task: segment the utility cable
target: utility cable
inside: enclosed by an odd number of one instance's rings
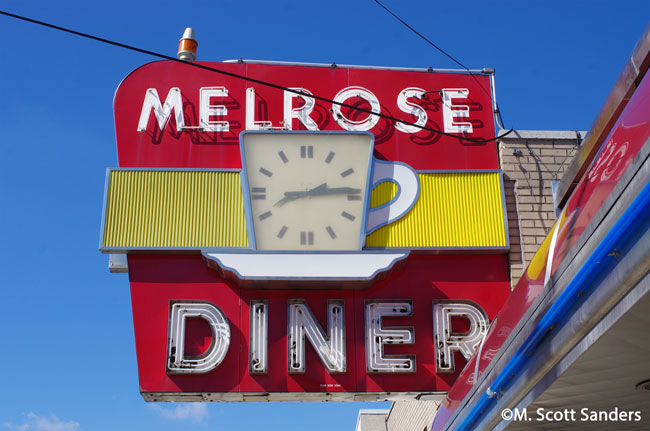
[[[497,102],[496,107],[498,119],[500,120],[499,126],[503,129],[505,129],[504,122],[502,117],[500,108],[499,107]]]
[[[410,30],[426,42],[461,67],[470,73],[470,75],[474,76],[470,69],[455,58],[442,49],[416,30],[402,19],[390,10],[378,0],[373,0],[373,1]],[[504,124],[498,104],[496,106],[497,123],[501,128],[505,128],[503,124]],[[478,86],[481,88],[485,91],[482,86]]]
[[[377,0],[372,0],[377,4],[396,19],[413,32],[425,41],[447,57],[464,69],[469,71],[469,68],[464,65],[431,41],[416,30],[398,16]]]
[[[504,134],[490,139],[476,139],[465,137],[455,135],[425,126],[421,126],[411,122],[398,119],[394,117],[367,109],[335,101],[319,96],[312,94],[308,94],[301,91],[237,74],[214,68],[195,62],[183,60],[163,54],[107,39],[59,26],[41,21],[0,10],[0,14],[20,20],[68,33],[118,47],[190,66],[258,84],[318,100],[372,115],[392,121],[416,127],[436,134],[470,142],[480,144],[494,141],[513,132],[512,129]]]

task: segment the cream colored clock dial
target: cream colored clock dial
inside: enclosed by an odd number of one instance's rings
[[[365,133],[288,133],[276,132],[256,133],[246,132],[243,138],[243,154],[249,202],[249,221],[253,227],[256,249],[261,250],[359,250],[363,245],[364,234],[362,230],[366,213],[369,173],[372,157],[372,136]]]

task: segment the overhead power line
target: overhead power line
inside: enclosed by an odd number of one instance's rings
[[[450,59],[458,65],[464,69],[469,71],[469,68],[453,57],[445,51],[416,30],[398,16],[377,0],[373,0],[377,4],[396,19],[405,26],[429,44]]]
[[[19,15],[0,10],[0,14],[13,18],[93,40],[159,58],[184,64],[188,66],[197,68],[262,85],[284,91],[311,98],[368,114],[407,125],[411,125],[436,134],[474,143],[485,143],[494,141],[501,137],[497,137],[486,139],[476,139],[455,135],[425,126],[421,126],[409,121],[401,120],[391,116],[363,108],[339,102],[313,94],[308,94],[301,91],[292,89],[268,82],[225,71],[198,63],[183,60],[163,54],[107,39],[37,20]],[[505,136],[514,131],[511,130],[501,136]]]
[[[394,13],[379,1],[377,0],[373,0],[373,1],[401,23],[418,36],[458,65],[467,71],[473,76],[474,75],[470,70],[470,69],[448,53],[416,30],[406,22]],[[504,128],[503,121],[500,110],[497,103],[495,115],[496,114],[500,122],[499,126]]]

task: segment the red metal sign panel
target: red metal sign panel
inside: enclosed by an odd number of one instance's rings
[[[326,291],[243,289],[223,280],[198,256],[131,255],[129,259],[129,266],[141,391],[150,399],[172,399],[180,393],[210,394],[209,399],[223,399],[214,393],[238,393],[259,394],[293,392],[321,393],[326,398],[336,399],[336,393],[436,392],[448,390],[465,361],[461,352],[455,350],[452,360],[455,365],[452,373],[436,373],[436,356],[441,352],[435,345],[435,327],[433,305],[435,301],[446,300],[461,304],[468,301],[480,306],[491,320],[508,295],[509,281],[505,255],[471,256],[442,256],[412,255],[404,266],[387,279],[366,290],[357,291],[345,290]],[[230,323],[230,344],[224,359],[215,370],[202,374],[169,374],[166,368],[170,303],[178,300],[204,302],[218,305]],[[304,372],[289,372],[287,363],[291,348],[288,344],[288,303],[292,300],[304,300],[325,332],[328,326],[327,307],[328,300],[341,300],[344,306],[346,367],[344,372],[328,372],[311,344],[306,348]],[[367,347],[366,332],[370,326],[364,308],[371,301],[411,302],[413,308],[410,316],[383,318],[384,329],[413,327],[414,341],[407,344],[384,345],[385,356],[414,357],[414,372],[368,372],[366,359]],[[251,344],[250,305],[253,300],[266,300],[268,309],[268,366],[265,374],[251,374],[249,367]],[[198,324],[187,328],[186,346],[197,357],[210,345],[210,331]],[[468,332],[468,321],[454,318],[452,324],[454,333],[462,334]]]
[[[418,170],[499,169],[495,142],[478,143],[437,135],[433,132],[423,130],[316,100],[305,100],[293,93],[173,62],[154,62],[141,67],[130,74],[119,87],[114,102],[119,166],[127,167],[241,168],[239,149],[239,133],[244,130],[273,128],[295,130],[367,130],[375,135],[375,156],[380,159],[403,162]],[[494,138],[494,127],[490,81],[488,76],[463,74],[326,67],[288,66],[257,64],[205,63],[205,65],[234,74],[301,90],[326,98],[367,109],[452,134],[477,140]]]
[[[302,399],[277,394],[314,394],[316,399],[341,399],[350,393],[386,398],[396,393],[429,393],[447,390],[487,330],[487,326],[510,293],[506,255],[445,255],[404,251],[395,267],[363,289],[348,290],[329,282],[328,289],[294,280],[288,289],[266,286],[262,280],[248,287],[210,267],[206,258],[198,254],[129,254],[129,270],[141,391],[147,400],[180,399],[244,400],[251,399]],[[267,129],[371,132],[374,136],[374,159],[403,163],[416,170],[477,170],[498,169],[496,142],[475,142],[495,137],[489,76],[446,73],[352,68],[223,63],[204,63],[210,67],[229,72],[229,76],[172,62],[155,62],[137,69],[122,82],[115,96],[115,119],[120,167],[242,169],[239,140],[241,131]],[[457,136],[444,136],[409,125],[251,82],[246,79],[270,82],[380,113]],[[312,150],[305,148],[303,157],[309,157]]]

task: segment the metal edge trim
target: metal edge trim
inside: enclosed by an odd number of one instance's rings
[[[251,59],[233,59],[231,60],[223,60],[222,63],[273,65],[282,66],[293,66],[316,67],[330,68],[353,69],[384,70],[412,72],[443,73],[471,74],[489,75],[493,73],[490,68],[478,69],[445,69],[423,68],[395,67],[374,66],[356,65],[329,63],[297,62],[283,61],[257,60]]]

